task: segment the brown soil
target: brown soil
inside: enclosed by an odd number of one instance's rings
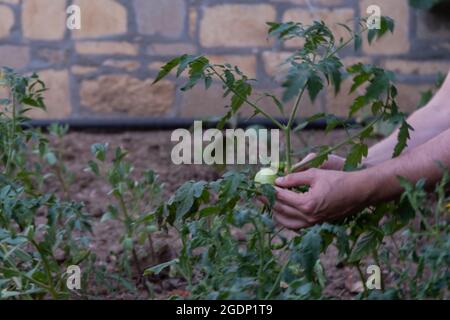
[[[184,182],[190,180],[215,180],[222,174],[214,167],[203,165],[178,166],[172,164],[170,157],[172,145],[169,132],[137,132],[115,133],[86,133],[72,132],[63,138],[61,145],[68,169],[74,173],[76,178],[69,188],[71,198],[76,201],[84,202],[88,213],[93,217],[94,227],[92,249],[98,257],[99,263],[106,266],[107,270],[114,271],[118,255],[122,250],[119,240],[122,230],[120,224],[114,221],[99,222],[106,209],[107,204],[113,202],[112,197],[108,196],[109,188],[107,184],[84,170],[88,161],[92,159],[90,146],[95,143],[109,143],[111,150],[119,145],[129,152],[128,160],[133,162],[137,174],[149,168],[157,172],[165,186],[164,195],[166,199]],[[357,277],[346,268],[339,268],[335,266],[336,258],[336,251],[332,247],[323,258],[329,281],[326,290],[327,294],[342,298],[349,298],[353,296],[351,287],[355,285]],[[305,142],[310,145],[317,145],[334,144],[346,137],[344,132],[337,131],[328,135],[318,132],[308,132],[303,134],[303,142],[295,138],[294,144],[299,150],[304,147]],[[155,242],[160,262],[168,260],[176,256],[176,252],[179,245],[178,240],[170,231],[168,235],[162,234],[156,237]],[[154,286],[157,298],[164,298],[173,293],[183,294],[184,282],[180,279],[171,279],[167,277],[163,279],[156,279]],[[133,293],[123,290],[112,293],[106,289],[98,291],[99,298],[120,299],[134,299],[147,298],[148,294],[141,288],[139,292]],[[139,252],[143,266],[148,262],[147,252]],[[48,187],[49,191],[61,192],[56,183],[50,183]]]

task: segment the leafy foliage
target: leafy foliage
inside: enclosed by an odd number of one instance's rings
[[[91,226],[82,204],[71,201],[68,187],[73,176],[64,164],[61,145],[52,143],[37,130],[23,130],[27,108],[45,108],[42,93],[47,89],[37,76],[23,77],[6,68],[0,74],[0,85],[8,88],[11,97],[0,101],[0,229],[0,298],[19,299],[67,298],[74,294],[65,285],[67,265],[82,264],[90,277],[82,280],[105,284],[115,282],[131,291],[141,284],[153,296],[151,280],[169,270],[169,275],[184,278],[190,299],[323,299],[328,278],[320,257],[332,246],[337,247],[339,264],[356,268],[364,281],[361,266],[370,260],[388,269],[394,276],[390,281],[393,287],[369,292],[366,287],[360,298],[442,298],[448,295],[449,272],[448,199],[445,190],[449,183],[447,174],[436,189],[437,200],[434,209],[429,205],[423,179],[414,185],[400,178],[405,193],[398,202],[390,202],[366,209],[356,215],[331,224],[327,223],[294,233],[288,233],[274,225],[271,214],[276,192],[271,185],[255,186],[249,170],[227,172],[218,181],[188,181],[179,188],[166,203],[160,197],[162,187],[155,172],[150,170],[138,176],[123,149],[117,148],[112,153],[107,144],[96,144],[91,147],[93,158],[86,169],[109,185],[112,201],[101,221],[116,220],[123,226],[124,232],[120,239],[124,252],[120,257],[122,271],[112,274],[97,264],[95,255],[90,252],[88,236]],[[175,76],[188,75],[181,89],[185,91],[201,84],[209,88],[215,79],[223,85],[224,96],[230,98],[229,108],[220,122],[220,128],[246,106],[251,107],[255,115],[265,116],[285,133],[285,164],[279,175],[293,171],[290,132],[300,133],[311,120],[324,119],[327,123],[327,132],[345,123],[334,115],[319,113],[300,123],[294,124],[305,93],[314,101],[327,86],[339,93],[343,79],[353,80],[351,91],[360,93],[349,107],[348,117],[363,113],[371,118],[363,127],[348,133],[347,139],[334,146],[317,146],[317,156],[307,164],[319,167],[331,153],[344,146],[351,146],[345,162],[345,170],[357,170],[367,153],[367,139],[372,137],[376,123],[389,123],[400,127],[397,145],[393,156],[398,156],[406,146],[411,128],[396,103],[397,92],[394,74],[373,65],[360,63],[344,68],[339,56],[340,51],[349,46],[359,50],[365,30],[363,19],[359,34],[342,24],[349,34],[349,39],[336,39],[324,22],[315,22],[309,26],[293,22],[268,24],[270,35],[281,41],[302,38],[304,45],[287,59],[288,70],[282,83],[284,92],[281,98],[267,91],[254,100],[253,82],[238,67],[227,64],[213,64],[204,56],[183,55],[173,59],[163,66],[155,82],[175,72]],[[181,242],[178,257],[158,264],[152,236],[156,231],[177,231]],[[287,123],[281,123],[259,106],[259,100],[267,98],[282,112],[289,101],[294,101]],[[390,18],[382,17],[382,29],[368,32],[367,39],[369,43],[393,31],[394,23]],[[42,191],[44,183],[52,177],[61,184],[62,196]],[[58,140],[68,131],[66,127],[52,126],[49,133]],[[142,267],[140,256],[147,255],[147,249],[152,259],[151,266]],[[254,199],[262,196],[268,199],[268,205],[259,207]],[[392,255],[396,256],[401,265],[392,265]],[[133,266],[137,271],[138,284],[133,280]],[[307,192],[309,186],[305,186],[297,192]],[[38,158],[29,157],[30,149]],[[394,249],[386,242],[392,241]]]
[[[116,148],[111,162],[108,166],[108,144],[95,144],[91,146],[91,151],[96,160],[89,161],[87,170],[92,172],[99,178],[105,178],[111,189],[108,193],[114,197],[115,203],[108,204],[108,209],[103,215],[101,221],[116,220],[120,222],[123,226],[125,231],[120,240],[125,252],[120,258],[120,263],[123,269],[131,276],[131,271],[129,261],[132,260],[140,275],[143,274],[138,252],[138,245],[142,246],[141,250],[147,250],[144,245],[147,244],[153,263],[157,263],[156,251],[154,247],[152,236],[157,230],[152,212],[159,204],[161,200],[161,193],[163,186],[158,180],[158,176],[153,170],[146,170],[138,180],[133,177],[134,168],[131,163],[126,160],[127,153],[120,147]]]
[[[1,101],[0,120],[0,299],[65,299],[75,296],[88,297],[92,289],[106,287],[112,292],[118,287],[124,287],[131,291],[136,290],[136,285],[122,277],[125,272],[113,273],[98,265],[90,246],[91,220],[82,203],[72,202],[69,188],[76,175],[69,171],[64,162],[64,151],[62,139],[68,130],[68,126],[51,125],[48,129],[48,135],[26,127],[26,112],[31,108],[45,109],[42,93],[46,90],[45,84],[35,75],[24,77],[5,67],[0,73],[0,86],[7,89],[9,97]],[[95,160],[89,162],[89,167],[96,175],[104,177],[111,186],[111,193],[117,202],[110,204],[102,220],[117,219],[124,224],[125,234],[122,238],[122,246],[126,249],[121,258],[123,269],[128,272],[127,278],[131,279],[129,258],[130,252],[135,259],[139,248],[143,249],[145,241],[153,253],[152,233],[157,232],[154,215],[149,213],[159,204],[159,194],[162,187],[153,171],[144,172],[139,179],[133,179],[133,166],[125,161],[126,153],[120,149],[116,150],[111,166],[107,166],[108,150],[107,145],[97,144],[91,147]],[[67,267],[74,265],[83,267],[82,291],[70,291],[67,286]],[[50,184],[60,188],[60,193],[47,191]]]
[[[409,224],[421,210],[417,206],[425,200],[423,184],[412,188],[407,181],[402,181],[406,191],[399,204],[385,203],[364,210],[356,216],[331,224],[317,225],[289,237],[272,223],[270,206],[261,208],[254,204],[254,198],[262,195],[273,200],[273,189],[255,187],[245,172],[227,172],[223,178],[215,182],[191,181],[181,186],[167,203],[160,206],[155,212],[161,227],[178,229],[183,244],[179,257],[165,264],[150,268],[147,272],[159,272],[166,267],[187,279],[191,299],[289,299],[324,298],[323,291],[327,281],[320,257],[331,244],[337,246],[339,262],[356,268],[362,277],[361,264],[371,257],[377,264],[382,263],[378,252],[384,252],[386,237],[394,237]],[[412,127],[406,122],[406,115],[400,111],[396,101],[395,74],[373,65],[358,63],[344,68],[339,56],[340,51],[353,43],[355,51],[361,47],[363,32],[367,31],[364,18],[360,23],[362,33],[353,32],[347,25],[340,25],[349,32],[349,40],[337,39],[323,22],[316,22],[308,26],[296,22],[268,23],[269,35],[282,42],[301,37],[304,45],[293,53],[283,64],[288,67],[282,85],[284,92],[281,99],[266,91],[259,99],[252,100],[252,81],[237,68],[227,64],[223,65],[210,64],[208,58],[183,56],[168,63],[161,71],[157,79],[161,79],[169,68],[178,68],[177,76],[188,69],[188,84],[200,82],[199,76],[209,83],[215,78],[223,84],[225,97],[231,94],[231,108],[222,119],[220,127],[246,105],[252,108],[255,115],[263,115],[285,132],[286,169],[282,174],[292,171],[290,136],[291,131],[298,133],[310,122],[319,119],[327,120],[327,132],[344,123],[335,116],[319,113],[293,126],[305,91],[313,101],[325,87],[331,86],[337,95],[344,79],[350,78],[352,82],[351,92],[360,93],[349,107],[348,117],[363,114],[371,118],[364,127],[337,145],[318,147],[317,156],[306,164],[319,167],[333,151],[347,145],[351,146],[346,158],[344,170],[356,170],[368,153],[367,139],[373,136],[375,124],[384,123],[399,126],[398,141],[393,156],[398,156],[406,147]],[[265,97],[270,97],[277,109],[284,111],[284,104],[295,99],[287,124],[281,124],[257,104]],[[366,287],[360,297],[373,298],[395,298],[416,296],[399,285],[401,281],[397,277],[393,282],[398,287],[369,293]],[[366,40],[370,43],[394,30],[394,20],[382,16],[380,29],[368,31]],[[439,285],[445,281],[447,267],[435,269],[439,274]],[[433,295],[442,296],[446,289],[441,284]],[[401,280],[407,283],[414,281],[411,275],[403,274]],[[436,210],[442,216],[443,212],[441,208]],[[444,253],[439,259],[448,259]],[[439,234],[448,234],[443,229]],[[409,263],[411,257],[404,257]]]
[[[38,132],[30,130],[24,131],[22,127],[27,118],[25,114],[29,107],[45,109],[42,94],[46,89],[44,83],[35,75],[28,77],[20,76],[10,69],[5,68],[1,70],[0,85],[9,89],[9,98],[2,101],[2,109],[0,113],[0,166],[2,170],[0,177],[0,298],[44,298],[47,294],[54,298],[67,298],[69,293],[65,283],[65,268],[70,265],[80,264],[89,257],[88,239],[79,234],[89,232],[91,227],[82,205],[68,200],[61,200],[55,195],[41,192],[40,188],[45,180],[51,176],[43,173],[44,165],[50,165],[58,176],[63,180],[63,166],[59,164],[60,160],[58,153],[50,148],[47,140]],[[39,161],[30,162],[29,144],[31,144],[39,156]],[[63,133],[64,129],[53,126],[51,131],[55,134]]]

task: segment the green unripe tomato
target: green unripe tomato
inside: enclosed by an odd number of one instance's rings
[[[256,174],[254,180],[256,184],[260,184],[260,185],[264,184],[268,184],[272,185],[274,184],[277,177],[277,172],[275,172],[275,170],[271,168],[263,168]]]

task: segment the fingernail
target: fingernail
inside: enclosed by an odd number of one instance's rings
[[[280,178],[277,178],[275,182],[278,184],[283,182],[284,178],[282,177],[278,177]]]

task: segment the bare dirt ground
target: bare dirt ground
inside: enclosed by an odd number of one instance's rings
[[[76,174],[76,178],[69,188],[72,199],[85,203],[88,214],[92,216],[94,226],[92,248],[101,263],[113,272],[117,254],[122,250],[119,240],[121,232],[121,225],[114,221],[100,222],[100,218],[106,210],[107,204],[113,202],[112,197],[107,194],[110,190],[107,184],[85,170],[88,161],[92,159],[90,146],[95,143],[109,143],[112,150],[119,145],[129,152],[128,160],[132,162],[137,173],[142,172],[147,169],[151,169],[157,172],[165,186],[164,196],[166,200],[180,185],[189,180],[214,180],[220,177],[221,173],[214,167],[203,165],[189,165],[179,166],[172,164],[170,156],[173,143],[170,142],[170,132],[83,133],[79,132],[70,132],[61,142],[64,158],[69,170]],[[328,280],[326,293],[341,298],[351,298],[354,294],[357,278],[349,269],[336,267],[336,251],[332,249],[323,257]],[[301,140],[295,139],[294,144],[299,150],[307,144],[312,145],[334,144],[343,140],[346,136],[345,132],[337,131],[327,135],[321,132],[310,131],[304,133]],[[160,262],[166,261],[175,256],[178,246],[178,240],[171,233],[159,235],[155,240]],[[182,279],[174,279],[166,278],[156,282],[154,286],[157,298],[164,298],[173,293],[181,292],[184,285]],[[135,293],[125,292],[117,292],[113,294],[106,289],[98,291],[100,298],[112,298],[139,299],[148,297],[145,291],[141,290]],[[48,186],[49,191],[60,192],[60,188],[51,182]],[[140,257],[144,266],[147,260],[146,252],[140,252]]]

